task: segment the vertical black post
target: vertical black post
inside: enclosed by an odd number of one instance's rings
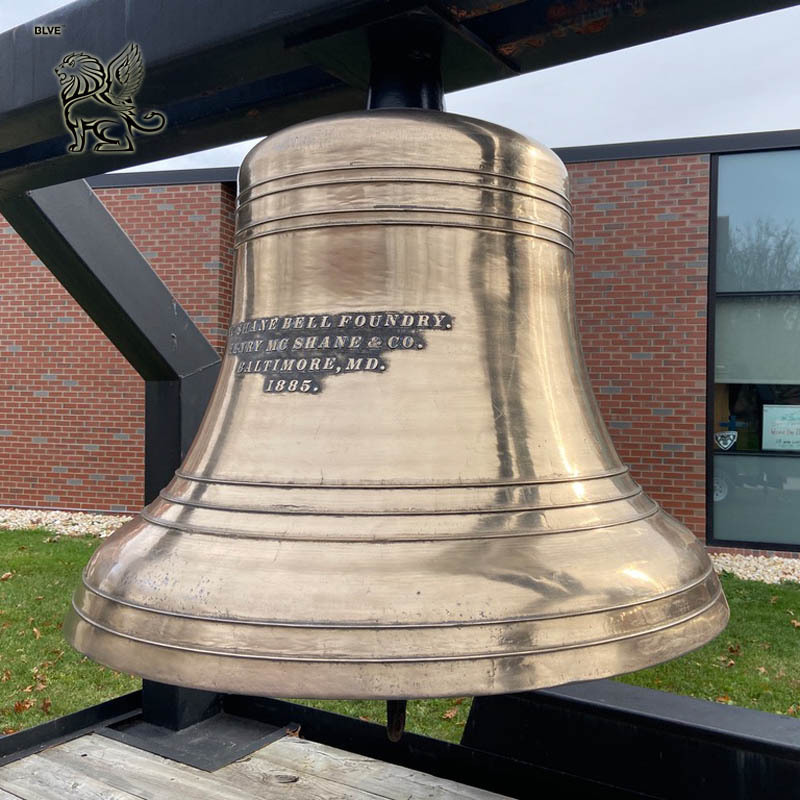
[[[144,679],[142,693],[143,720],[152,724],[172,730],[181,730],[210,717],[221,711],[223,695],[213,692],[175,686]]]
[[[191,375],[174,380],[147,380],[145,391],[145,479],[144,493],[146,505],[155,500],[161,489],[169,483],[176,469],[180,466],[196,434],[219,372],[219,364],[213,364]]]
[[[147,380],[145,391],[145,502],[150,503],[157,497],[160,490],[169,482],[185,456],[197,431],[219,371],[219,363],[209,366],[191,375],[174,380]],[[144,679],[142,693],[143,720],[173,730],[180,730],[220,712],[223,695],[217,693],[166,684]]]
[[[219,356],[84,180],[77,181],[0,199],[0,211],[45,264],[145,380],[145,502],[151,502],[179,466],[197,430],[219,370]],[[144,682],[143,705],[146,720],[178,728],[196,722],[220,704],[216,694]]]
[[[147,505],[157,498],[160,490],[170,481],[174,472],[181,460],[179,431],[181,426],[180,389],[181,380],[147,380],[145,384],[145,451],[144,474],[144,500]]]

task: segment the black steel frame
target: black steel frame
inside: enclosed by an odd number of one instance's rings
[[[282,0],[267,5],[261,0],[235,0],[235,13],[219,14],[219,0],[178,0],[157,4],[162,19],[150,19],[148,0],[81,0],[42,21],[64,25],[65,37],[34,40],[21,29],[0,34],[0,74],[14,82],[14,93],[0,91],[0,209],[69,290],[147,379],[149,465],[155,448],[163,446],[163,474],[151,470],[147,490],[150,496],[178,464],[198,423],[215,374],[217,357],[135,248],[121,243],[120,232],[85,182],[53,186],[102,172],[265,134],[314,116],[364,107],[369,71],[368,30],[374,23],[414,12],[424,14],[441,26],[444,89],[453,90],[793,4],[784,0],[730,0],[700,4],[685,0],[642,0],[636,3],[597,2],[588,11],[602,15],[606,24],[573,37],[564,25],[563,9],[578,26],[584,24],[587,4],[509,0],[491,5],[478,0],[420,3],[413,0]],[[165,111],[170,124],[160,135],[140,138],[135,153],[102,157],[66,153],[68,138],[61,124],[57,87],[49,71],[66,51],[82,50],[107,59],[129,40],[138,41],[147,55],[151,79],[138,97],[142,106]],[[387,749],[384,730],[349,735],[363,723],[265,699],[226,697],[221,703],[240,714],[296,713],[341,745],[349,743],[387,760],[407,759],[430,772],[492,788],[525,798],[536,788],[574,788],[591,797],[664,796],[630,790],[621,778],[601,783],[589,776],[552,770],[532,757],[492,753],[485,736],[479,749],[408,736],[397,750]],[[83,711],[79,721],[67,718],[4,739],[3,748],[40,748],[85,729],[92,716],[99,723],[111,709],[129,719],[131,697]],[[214,706],[218,700],[164,687],[173,704],[201,709]],[[571,725],[569,692],[536,693],[539,698],[553,697],[567,726]],[[100,249],[87,248],[79,237],[88,224],[99,233]],[[103,271],[103,251],[125,261],[126,268]],[[67,213],[60,207],[74,197],[83,202],[84,216]],[[163,302],[170,299],[174,312],[164,339]],[[790,748],[790,774],[796,777],[800,763],[796,749]],[[650,10],[644,25],[631,8]],[[504,698],[477,701],[474,712]],[[176,724],[190,724],[175,707]],[[657,714],[655,729],[669,727]],[[514,722],[531,722],[528,710]],[[133,342],[143,345],[146,356],[138,354]],[[173,347],[178,339],[188,347]]]

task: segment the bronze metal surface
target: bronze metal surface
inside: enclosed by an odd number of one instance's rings
[[[511,692],[622,673],[667,660],[703,644],[724,628],[729,610],[702,543],[642,492],[616,455],[591,393],[579,343],[573,296],[571,215],[565,167],[552,152],[512,131],[481,121],[434,111],[380,110],[331,117],[289,128],[254,147],[241,168],[234,306],[227,354],[201,429],[181,469],[159,498],[100,547],[87,567],[65,629],[77,649],[106,664],[163,682],[231,692],[284,696],[405,698]]]

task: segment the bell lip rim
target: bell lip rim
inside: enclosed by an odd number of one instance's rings
[[[274,677],[270,685],[251,680],[247,685],[242,681],[175,681],[175,671],[145,674],[118,660],[97,661],[95,656],[83,650],[77,650],[98,663],[148,679],[172,682],[178,685],[213,691],[258,696],[313,699],[417,699],[504,694],[551,688],[567,684],[624,675],[667,662],[695,651],[712,641],[724,631],[730,619],[730,610],[723,594],[707,611],[711,612],[711,621],[718,620],[711,630],[691,640],[690,646],[642,659],[624,669],[602,668],[577,674],[567,673],[567,677],[556,680],[518,680],[495,689],[487,680],[464,682],[452,689],[450,684],[458,682],[448,679],[453,662],[417,662],[417,666],[439,666],[449,672],[432,689],[424,693],[406,692],[388,688],[386,679],[373,670],[382,668],[414,668],[414,662],[390,662],[380,661],[361,664],[370,674],[359,679],[343,681],[354,689],[350,692],[315,690],[313,677],[306,680],[306,686],[293,691],[277,686]],[[360,666],[352,662],[305,662],[301,666],[325,670],[325,676],[330,675],[331,668],[352,668]],[[71,645],[78,626],[89,625],[77,617],[72,618],[71,609],[65,621],[65,634]],[[196,655],[200,658],[222,659],[224,663],[214,663],[211,670],[206,668],[203,674],[216,676],[225,675],[224,667],[227,657]],[[620,647],[620,642],[607,641],[591,645],[584,645],[574,648],[589,653],[595,648]],[[369,679],[380,680],[386,690],[376,689],[368,692],[360,688]],[[536,673],[535,655],[526,657],[535,662],[520,670],[519,678]],[[113,639],[117,636],[91,627],[90,632]],[[663,631],[643,632],[642,636],[664,636]],[[260,671],[265,667],[251,659],[248,665]],[[502,664],[508,658],[494,656],[495,663]],[[280,662],[271,662],[271,668],[281,667]],[[545,658],[558,654],[540,653]],[[469,664],[470,660],[462,659],[462,664]],[[143,647],[161,647],[142,644]],[[291,668],[291,662],[284,666]]]
[[[341,657],[336,658],[244,653],[215,650],[158,642],[114,630],[89,618],[72,602],[71,611],[85,623],[109,634],[126,640],[167,649],[171,651],[187,652],[202,655],[258,661],[327,664],[376,664],[448,663],[478,660],[527,657],[568,651],[633,640],[648,635],[660,633],[704,615],[722,601],[727,609],[727,600],[719,582],[716,593],[704,605],[676,618],[643,630],[600,639],[528,650],[482,653],[468,653],[450,656],[432,656],[351,658]],[[584,612],[566,617],[583,616]]]
[[[643,606],[685,593],[706,582],[714,576],[716,580],[717,590],[715,597],[724,596],[721,584],[710,559],[707,568],[698,578],[672,591],[664,592],[639,601],[557,614],[545,614],[534,617],[517,617],[493,620],[481,619],[471,620],[467,623],[460,621],[414,624],[410,623],[382,624],[347,623],[323,624],[313,624],[285,621],[250,620],[239,618],[210,617],[152,608],[130,601],[115,597],[87,583],[85,573],[81,577],[81,585],[72,596],[70,607],[75,609],[75,595],[83,589],[114,604],[157,615],[204,622],[221,623],[258,627],[293,628],[324,630],[356,629],[361,630],[412,630],[463,627],[465,624],[481,626],[518,624],[548,621],[607,613],[633,607]],[[81,615],[89,624],[95,624]]]

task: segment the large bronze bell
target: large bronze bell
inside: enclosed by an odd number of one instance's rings
[[[254,147],[241,168],[233,320],[221,374],[194,446],[174,479],[153,503],[100,547],[86,569],[65,629],[74,647],[105,664],[162,682],[234,693],[327,698],[413,698],[512,692],[623,673],[673,658],[706,643],[727,623],[728,607],[702,543],[644,494],[615,453],[589,388],[575,321],[570,207],[565,167],[551,151],[502,126],[431,110],[374,110],[329,117],[289,128]]]

